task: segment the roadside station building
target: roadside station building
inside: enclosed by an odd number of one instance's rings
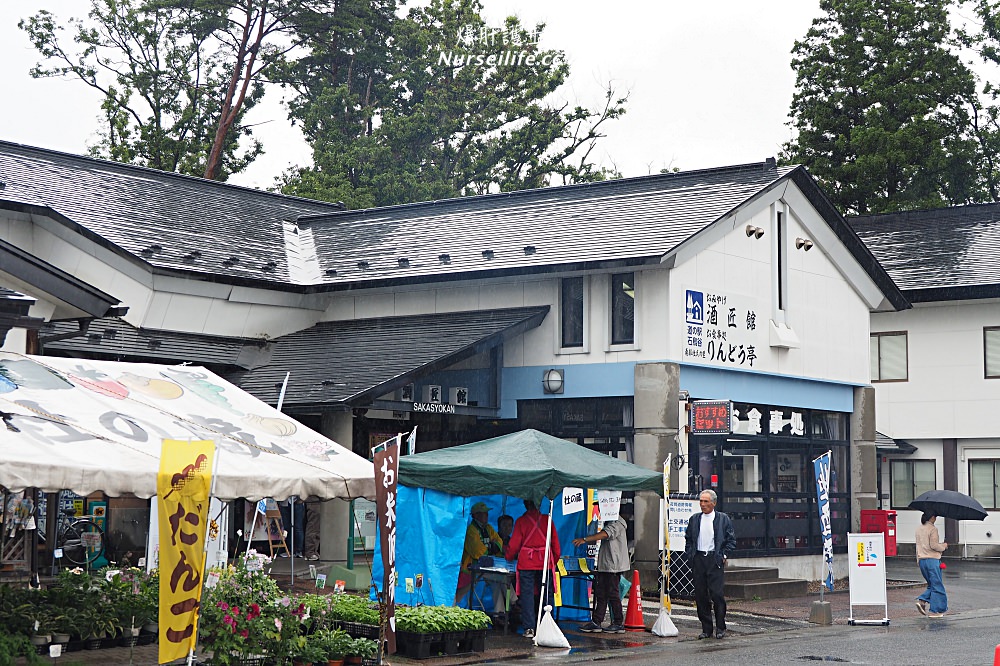
[[[397,433],[418,427],[418,451],[474,441],[530,426],[656,470],[672,454],[671,490],[682,492],[714,487],[735,522],[740,556],[749,564],[779,565],[782,576],[812,577],[822,552],[811,459],[833,451],[831,498],[836,552],[843,552],[861,508],[877,508],[874,395],[869,383],[869,323],[872,313],[905,310],[909,302],[803,169],[762,163],[357,211],[223,184],[0,142],[0,252],[23,255],[36,271],[0,269],[1,285],[38,299],[29,314],[46,322],[37,332],[13,330],[6,343],[44,354],[204,365],[273,405],[289,372],[282,410],[359,453]],[[659,512],[641,496],[636,499],[636,565],[643,571],[659,570]],[[687,434],[688,406],[703,399],[732,402],[732,432]],[[64,299],[40,274],[60,275],[125,311],[64,314]],[[324,559],[343,558],[346,523],[338,509],[324,538]]]

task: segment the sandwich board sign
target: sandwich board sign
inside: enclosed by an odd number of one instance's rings
[[[884,533],[848,533],[848,554],[850,597],[850,615],[847,624],[854,625],[864,624],[888,626],[890,622],[887,612],[886,573],[886,565],[884,553]],[[883,619],[855,619],[854,614],[854,606],[880,606],[884,607]]]

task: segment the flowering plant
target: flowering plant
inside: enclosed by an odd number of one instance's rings
[[[246,557],[224,569],[212,570],[219,577],[214,586],[206,588],[201,604],[200,621],[203,648],[211,651],[213,664],[226,666],[249,656],[266,654],[279,659],[287,652],[287,638],[298,633],[298,619],[293,613],[297,609],[287,597],[283,596],[276,582],[267,575],[264,567],[271,560],[251,550]]]

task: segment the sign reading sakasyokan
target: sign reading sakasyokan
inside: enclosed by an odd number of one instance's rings
[[[732,405],[731,401],[695,401],[691,403],[689,414],[689,426],[692,434],[731,434]]]

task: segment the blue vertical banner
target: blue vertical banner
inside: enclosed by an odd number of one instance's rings
[[[823,584],[832,592],[834,588],[832,530],[829,492],[830,482],[831,450],[813,460],[817,491],[819,518],[823,543],[823,555],[827,570]]]

